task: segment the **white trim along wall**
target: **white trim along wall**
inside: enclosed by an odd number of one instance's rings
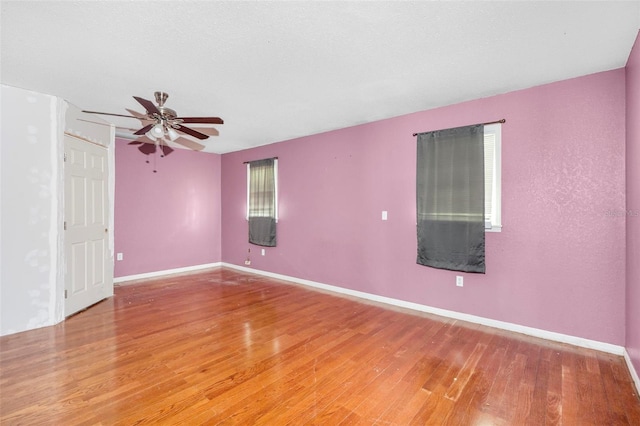
[[[330,285],[315,282],[274,273],[257,270],[232,264],[222,263],[222,266],[247,272],[321,289],[336,293],[344,294],[364,299],[413,310],[483,325],[504,330],[511,331],[531,336],[591,349],[597,350],[622,356],[625,348],[620,346],[562,334],[491,319],[428,306],[396,299]]]
[[[597,350],[621,356],[625,353],[624,347],[607,343],[582,338],[519,325],[510,323],[433,307],[363,292],[274,273],[223,262],[213,263],[133,275],[114,278],[114,283],[125,283],[131,281],[196,271],[218,267],[225,267],[294,283],[335,293],[342,294],[404,308],[483,325],[567,344]]]
[[[597,341],[520,325],[433,307],[344,288],[259,270],[222,262],[221,266],[291,282],[336,293],[344,294],[364,299],[413,310],[478,324],[553,341],[591,349],[613,354],[619,356],[623,356],[636,387],[636,391],[640,394],[640,379],[634,368],[626,349],[622,346]]]
[[[114,278],[114,284],[125,284],[131,281],[160,277],[169,275],[180,274],[190,272],[198,271],[222,266],[221,261],[216,263],[204,264],[167,270],[144,273]]]
[[[342,294],[399,307],[469,322],[509,331],[571,345],[600,351],[624,357],[626,363],[635,384],[637,391],[640,392],[640,380],[624,347],[611,344],[515,324],[433,307],[363,292],[270,272],[250,268],[224,262],[206,264],[115,278],[114,283],[121,283],[143,279],[203,270],[222,266],[228,268],[316,288],[335,293]]]

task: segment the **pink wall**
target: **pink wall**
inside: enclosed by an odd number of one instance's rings
[[[244,216],[246,181],[244,161],[279,156],[281,217],[278,226],[278,248],[266,248],[266,256],[260,256],[257,246],[252,251],[252,268],[465,313],[619,345],[625,342],[625,227],[625,219],[608,213],[625,210],[625,71],[620,69],[488,98],[228,154],[222,155],[222,261],[242,265],[249,247]],[[487,275],[465,274],[465,287],[455,287],[455,273],[416,265],[415,204],[415,132],[502,119],[508,120],[503,127],[503,232],[487,234]],[[389,221],[381,221],[381,210],[388,210]]]
[[[627,185],[626,189],[627,203],[626,207],[627,245],[627,261],[626,330],[626,348],[636,371],[640,375],[640,234],[640,31],[629,58],[626,68],[626,117],[627,129],[626,161]]]
[[[178,149],[165,158],[156,158],[157,173],[153,173],[153,156],[149,157],[151,164],[145,164],[147,157],[138,151],[136,147],[127,145],[128,141],[116,140],[116,167],[115,203],[115,253],[124,253],[123,261],[115,261],[115,277],[125,276],[217,262],[221,261],[221,216],[220,203],[221,193],[220,182],[221,160],[220,155]]]

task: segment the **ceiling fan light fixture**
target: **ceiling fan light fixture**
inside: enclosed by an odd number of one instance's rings
[[[144,135],[153,141],[156,141],[157,139],[155,135],[153,134],[152,130],[150,130]]]
[[[172,142],[176,140],[179,136],[178,133],[172,128],[170,126],[167,130],[167,133],[169,138]]]
[[[159,124],[154,125],[150,131],[151,134],[157,138],[161,138],[164,134],[164,130],[162,124],[158,123]]]

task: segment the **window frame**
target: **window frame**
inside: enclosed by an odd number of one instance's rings
[[[494,145],[492,162],[493,170],[493,176],[491,188],[492,190],[491,211],[488,215],[485,211],[485,232],[501,232],[502,228],[501,201],[501,184],[502,180],[501,175],[501,141],[502,137],[501,132],[502,127],[501,123],[488,124],[484,126],[485,142],[488,134],[494,135]],[[485,175],[487,170],[487,164],[486,146],[485,149]],[[485,190],[486,193],[486,185]]]

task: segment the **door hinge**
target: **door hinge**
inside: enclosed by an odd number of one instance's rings
[[[64,221],[64,230],[67,230],[67,223],[68,222]]]
[[[68,293],[66,289],[64,291],[64,298],[67,299],[68,297]]]
[[[64,160],[62,161],[66,162],[67,160],[67,155],[65,151],[64,156]]]

